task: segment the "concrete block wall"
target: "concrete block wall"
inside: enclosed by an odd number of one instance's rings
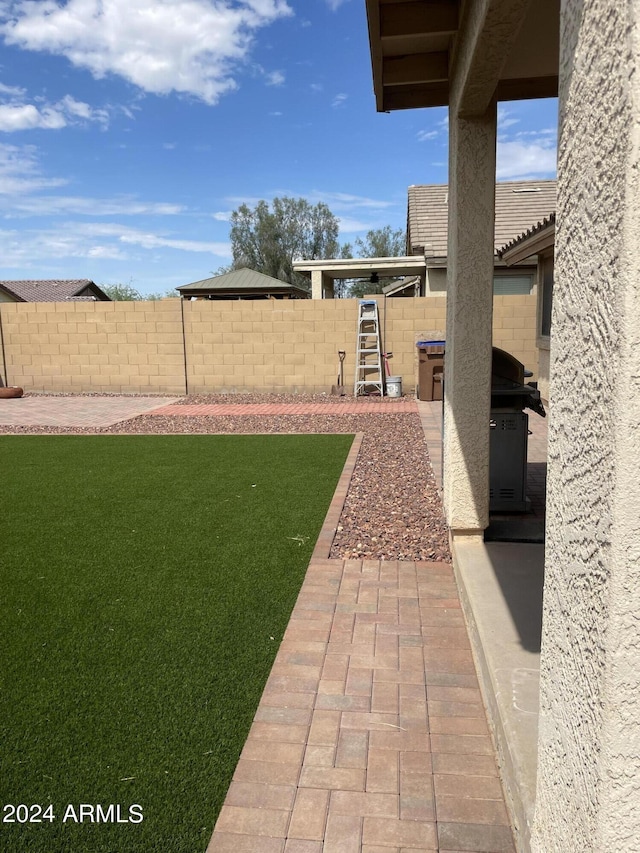
[[[494,296],[493,331],[493,339],[494,345],[514,354],[526,367],[534,373],[534,379],[538,378],[538,351],[536,343],[537,298],[534,294],[526,296],[519,295],[503,296]]]
[[[180,301],[176,300],[141,302],[71,302],[2,304],[2,316],[8,384],[24,386],[25,390],[65,392],[185,393],[184,353]]]
[[[328,392],[338,376],[338,350],[343,349],[347,352],[345,364],[345,385],[353,384],[355,357],[356,300],[246,300],[240,301],[197,301],[184,303],[187,372],[190,393],[236,392],[243,391],[297,393]]]
[[[353,387],[356,359],[357,300],[313,300],[197,301],[181,303],[178,299],[146,302],[94,303],[3,303],[0,312],[4,331],[7,384],[22,385],[26,390],[62,392],[186,393],[242,392],[328,393],[339,375],[338,350],[345,349],[344,377],[347,390]],[[404,393],[414,392],[417,376],[417,340],[433,330],[445,328],[446,298],[436,297],[380,299],[380,324],[385,350],[394,353],[389,365],[391,374],[402,376]],[[494,301],[494,342],[537,371],[537,352],[535,344],[535,296],[500,296]]]

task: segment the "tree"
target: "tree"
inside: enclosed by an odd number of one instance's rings
[[[287,282],[308,288],[310,281],[304,276],[293,271],[294,260],[309,260],[336,257],[340,250],[338,241],[339,223],[327,205],[321,202],[313,206],[304,198],[274,198],[271,209],[266,201],[260,201],[253,209],[244,204],[232,213],[230,234],[234,269],[246,267]]]
[[[357,238],[355,244],[358,251],[358,257],[368,258],[379,257],[397,257],[404,256],[406,251],[406,241],[405,232],[401,229],[394,230],[388,225],[383,228],[368,231],[364,240]]]
[[[366,235],[365,239],[359,238],[355,239],[355,245],[358,252],[358,257],[367,258],[396,257],[404,256],[406,249],[406,240],[404,231],[400,229],[394,230],[388,225],[383,228],[370,230]],[[349,293],[351,297],[359,298],[366,294],[380,293],[385,286],[396,279],[380,277],[377,283],[360,280],[353,283],[350,288]]]
[[[178,298],[180,294],[178,292],[175,288],[167,288],[165,291],[153,292],[140,297],[143,299],[149,301],[156,301],[169,298]]]
[[[137,289],[136,289],[130,284],[125,284],[117,283],[119,284],[101,285],[101,288],[106,295],[113,301],[137,301],[143,298]]]
[[[123,284],[101,285],[101,289],[109,296],[112,301],[155,301],[167,298],[175,298],[179,296],[175,288],[170,288],[162,292],[156,292],[148,294],[142,294],[130,283],[128,284]]]

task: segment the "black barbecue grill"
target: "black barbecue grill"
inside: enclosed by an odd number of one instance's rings
[[[546,413],[535,383],[525,383],[527,375],[523,364],[512,355],[494,346],[492,350],[492,368],[490,430],[490,512],[524,512],[530,508],[526,493],[526,476],[528,433],[528,415],[522,410],[528,408],[544,418]]]

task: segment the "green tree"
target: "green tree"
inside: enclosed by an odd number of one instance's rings
[[[164,291],[154,292],[141,296],[142,299],[150,301],[156,301],[169,298],[178,298],[180,295],[175,288],[169,288]]]
[[[358,237],[355,241],[355,246],[359,257],[364,258],[398,257],[404,256],[406,251],[406,240],[404,231],[400,229],[394,230],[388,225],[382,228],[369,230],[364,239]],[[349,296],[359,298],[366,294],[381,293],[384,287],[395,279],[381,276],[378,281],[374,283],[366,280],[358,280],[353,282],[349,289]]]
[[[136,289],[130,284],[119,284],[100,285],[103,292],[107,294],[112,301],[137,301],[143,298],[137,289]]]
[[[338,221],[326,204],[320,202],[313,206],[304,198],[283,197],[274,199],[271,206],[263,199],[253,209],[244,203],[231,214],[231,227],[230,234],[234,269],[246,267],[287,282],[309,289],[309,279],[293,271],[294,260],[309,260],[336,257],[340,250],[338,240],[339,226]]]
[[[383,257],[397,257],[404,256],[406,252],[406,241],[405,232],[401,229],[393,229],[388,225],[383,228],[377,229],[373,229],[367,232],[365,239],[356,238],[355,245],[358,252],[358,257],[366,258]]]

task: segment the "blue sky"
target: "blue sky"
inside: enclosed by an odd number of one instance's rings
[[[90,278],[99,284],[130,283],[142,293],[159,292],[209,276],[230,260],[228,215],[240,204],[286,195],[326,202],[341,221],[340,241],[349,242],[374,227],[405,228],[407,187],[411,184],[444,183],[447,179],[447,122],[445,109],[375,113],[364,0],[31,0],[27,2],[0,1],[0,279],[45,278]],[[557,101],[542,100],[499,105],[498,179],[555,176]]]

